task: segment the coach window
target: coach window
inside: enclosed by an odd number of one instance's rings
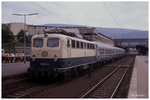
[[[90,49],[93,49],[92,45],[94,44],[90,44]]]
[[[84,41],[84,49],[86,49],[86,43]]]
[[[81,42],[79,40],[79,48],[81,48]]]
[[[75,48],[75,40],[72,40],[72,48]]]
[[[92,49],[94,49],[94,44],[92,44]]]
[[[91,49],[91,44],[89,44],[89,49]]]
[[[76,41],[77,47],[78,49],[79,47],[79,41]]]
[[[89,49],[89,43],[87,43],[87,49]]]
[[[111,50],[109,50],[109,54],[111,54]]]
[[[70,40],[68,38],[67,43],[67,47],[69,48],[71,44],[70,45]]]
[[[95,43],[93,48],[94,50],[96,46]]]
[[[59,45],[59,39],[57,38],[51,38],[47,40],[47,46],[50,47],[58,47]]]
[[[112,54],[114,54],[114,51],[112,49]]]
[[[110,53],[108,52],[110,51],[106,50],[106,54]]]
[[[90,49],[90,43],[88,43],[88,49]]]
[[[42,47],[43,45],[43,39],[39,38],[38,39],[34,39],[33,42],[33,47]]]
[[[100,49],[100,54],[104,54],[104,49]]]
[[[93,49],[95,49],[95,44],[93,44]]]
[[[91,42],[90,44],[90,49],[92,49]]]
[[[83,49],[83,42],[81,42],[81,49]]]

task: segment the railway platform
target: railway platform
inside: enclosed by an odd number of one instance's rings
[[[26,73],[29,66],[29,62],[26,62],[24,65],[24,62],[20,62],[22,63],[3,63],[2,66],[2,79],[6,79],[12,77],[22,75]]]
[[[148,98],[148,57],[146,56],[136,56],[135,60],[134,65],[132,76],[130,85],[129,89],[128,98]]]

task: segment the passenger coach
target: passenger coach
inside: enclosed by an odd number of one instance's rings
[[[95,42],[97,47],[96,50],[96,56],[97,62],[105,62],[118,58],[122,57],[125,53],[125,50],[120,48],[105,44],[99,42]]]

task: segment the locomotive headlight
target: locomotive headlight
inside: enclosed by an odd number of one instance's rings
[[[32,60],[35,61],[35,55],[33,55]]]
[[[57,54],[55,54],[54,57],[54,61],[56,62],[58,58],[57,59]]]

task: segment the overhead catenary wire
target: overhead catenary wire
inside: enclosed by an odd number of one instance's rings
[[[123,25],[121,21],[120,22],[120,18],[117,13],[115,9],[114,8],[113,6],[112,9],[112,10],[114,14],[115,14],[118,21],[118,22],[123,29]]]
[[[121,27],[122,28],[124,28],[122,22],[121,23],[120,18],[117,13],[115,9],[113,9],[115,7],[112,7],[112,9],[116,16],[116,18],[117,18],[119,23]],[[121,28],[122,33],[122,39],[123,37],[123,33],[124,33],[123,29],[122,30]]]
[[[115,23],[116,21],[117,25],[118,25],[122,28],[123,28],[123,26],[117,14],[115,14],[116,16],[114,18],[114,16],[109,8],[105,3],[104,1],[103,3],[105,7],[108,11]],[[123,32],[124,34],[123,30],[124,29],[120,29],[122,33],[122,39],[123,37]],[[112,6],[112,10],[116,13],[113,9],[113,8]]]
[[[55,12],[49,9],[47,9],[47,8],[40,5],[36,3],[32,2],[31,3],[32,5],[38,7],[43,10],[47,12],[55,15],[65,19],[66,20],[72,23],[76,24],[76,22],[71,20],[70,19],[69,17],[71,16],[67,17],[65,16],[67,15],[63,15]]]
[[[116,19],[113,15],[110,10],[105,3],[106,2],[103,2],[104,6],[107,10],[114,21],[115,23],[118,23]],[[117,24],[117,25],[118,25],[119,24]]]

